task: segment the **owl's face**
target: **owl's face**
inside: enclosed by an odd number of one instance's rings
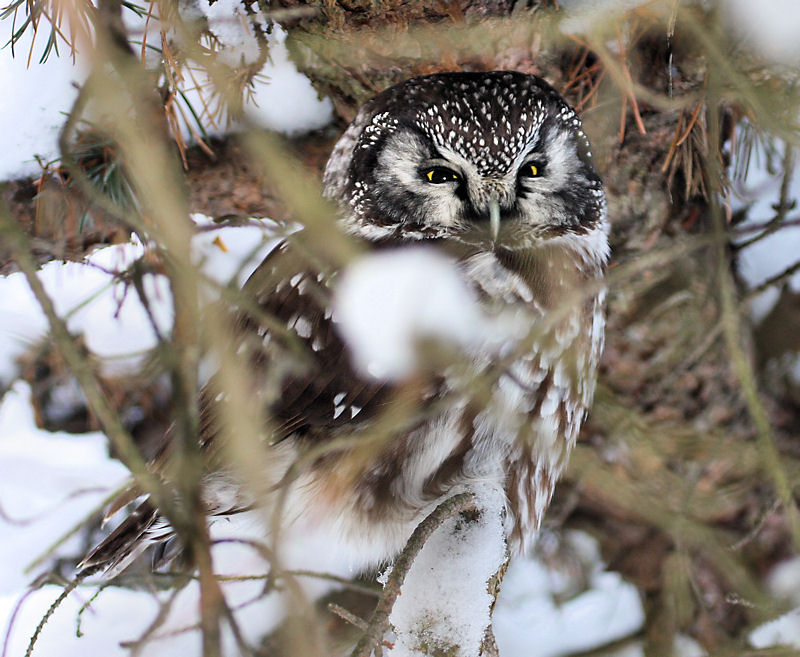
[[[344,205],[346,228],[369,239],[403,235],[413,238],[489,235],[510,247],[534,245],[559,235],[588,236],[604,224],[604,198],[601,182],[593,167],[588,141],[574,112],[548,84],[535,76],[510,72],[440,74],[412,79],[387,90],[368,102],[340,141],[330,159],[325,176],[327,194]],[[492,213],[495,217],[494,230],[490,230]],[[495,233],[499,214],[499,235]]]

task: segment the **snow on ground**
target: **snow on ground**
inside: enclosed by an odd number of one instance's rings
[[[121,484],[129,474],[121,463],[108,458],[106,437],[99,432],[77,435],[42,431],[36,428],[29,399],[30,391],[26,383],[17,382],[3,398],[0,410],[0,480],[0,503],[2,510],[0,526],[4,540],[0,544],[0,562],[3,572],[0,582],[0,593],[4,594],[24,588],[31,577],[23,573],[28,564],[59,537],[85,518],[90,511],[102,503],[105,496]],[[63,549],[75,551],[78,546],[71,542]]]
[[[566,574],[552,571],[543,563],[533,559],[520,559],[512,560],[502,586],[494,616],[494,631],[502,657],[555,657],[573,652],[589,650],[635,633],[643,626],[644,613],[636,588],[623,580],[618,573],[605,571],[600,557],[598,544],[589,536],[580,532],[573,532],[567,536],[573,550],[590,570],[589,589],[562,602],[556,601],[575,584]]]
[[[127,479],[128,472],[119,462],[108,457],[106,437],[99,433],[79,435],[46,432],[35,427],[27,383],[16,381],[0,402],[0,632],[7,630],[13,614],[14,620],[7,655],[23,654],[33,630],[46,609],[62,589],[51,584],[26,596],[26,587],[39,574],[48,570],[52,559],[26,573],[30,563],[98,506]],[[98,249],[83,263],[48,263],[38,274],[72,331],[83,334],[90,349],[113,360],[154,346],[155,336],[139,299],[112,278],[111,272],[123,269],[144,252],[141,244],[134,243]],[[112,587],[103,591],[88,611],[81,614],[84,638],[77,638],[75,628],[77,612],[97,587],[80,587],[61,607],[44,630],[35,655],[61,657],[129,654],[118,642],[139,638],[158,611],[158,598],[147,592],[136,592]],[[262,225],[206,230],[198,233],[192,242],[197,266],[213,280],[226,285],[233,278],[239,286],[277,242],[277,225],[266,221]],[[6,383],[14,377],[12,358],[45,332],[46,322],[20,273],[0,278],[0,370]],[[245,606],[237,615],[249,639],[254,640],[281,618],[282,600],[275,596]],[[215,560],[221,572],[264,574],[264,561],[253,551],[230,545],[215,549]],[[192,584],[181,592],[162,632],[179,630],[196,622],[197,588]],[[200,654],[197,632],[182,633],[147,648],[146,655]],[[151,308],[162,330],[170,329],[170,295],[163,276],[151,276],[148,288],[158,294],[151,297]],[[263,538],[259,524],[244,514],[234,522],[218,523],[213,529],[215,537]],[[228,584],[226,590],[230,604],[236,606],[259,596],[263,581]],[[326,554],[325,543],[312,536],[297,546],[296,557],[309,563],[309,555]],[[75,556],[85,549],[72,537],[57,550],[55,556]],[[309,592],[319,595],[331,586],[315,579],[303,583]],[[196,215],[196,223],[209,228],[210,220]]]
[[[26,596],[26,587],[46,566],[41,566],[28,573],[24,570],[58,538],[82,521],[128,478],[128,471],[120,462],[107,458],[107,439],[99,432],[81,435],[46,432],[35,428],[27,384],[19,382],[3,397],[0,407],[0,499],[3,513],[0,526],[0,632],[11,630],[6,655],[22,655],[34,629],[48,607],[62,591],[60,586],[48,585]],[[129,653],[118,646],[120,640],[137,638],[157,611],[157,601],[149,594],[113,588],[102,593],[96,608],[83,614],[84,639],[76,639],[75,621],[79,609],[97,588],[82,588],[67,600],[43,632],[37,656],[122,655]],[[74,537],[57,550],[58,555],[74,555],[83,548]],[[176,642],[165,642],[163,655],[169,655],[168,648],[177,648]],[[12,628],[8,627],[16,607],[21,603]],[[183,637],[183,649],[190,649]]]
[[[5,126],[0,132],[0,180],[8,180],[36,174],[41,170],[34,156],[39,156],[45,162],[53,160],[58,154],[57,142],[59,132],[64,120],[64,113],[70,109],[78,92],[73,83],[83,81],[85,74],[80,66],[76,66],[68,56],[51,57],[43,64],[38,63],[38,53],[42,47],[43,37],[39,37],[33,59],[28,68],[28,55],[31,45],[32,33],[29,29],[17,45],[14,57],[9,46],[0,50],[0,88],[6,91],[0,95],[0,125]],[[5,43],[11,35],[11,19],[0,21],[0,43]]]

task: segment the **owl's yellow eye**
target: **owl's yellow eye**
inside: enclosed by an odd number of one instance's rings
[[[544,165],[541,163],[534,163],[532,162],[525,165],[520,171],[520,176],[530,178],[536,178],[542,176],[544,168]]]
[[[460,178],[459,174],[453,170],[443,166],[435,166],[423,171],[426,180],[431,183],[436,184],[440,184],[450,182],[458,182]]]

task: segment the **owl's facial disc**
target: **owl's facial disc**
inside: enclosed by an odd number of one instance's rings
[[[482,170],[478,163],[484,157],[470,158],[445,145],[438,145],[416,131],[399,131],[388,138],[378,157],[374,172],[375,180],[382,190],[381,197],[377,200],[381,214],[401,224],[423,226],[456,234],[468,233],[489,238],[493,242],[505,236],[513,239],[521,229],[529,231],[536,227],[524,221],[522,205],[530,195],[547,188],[542,183],[549,169],[545,155],[531,152],[533,147],[525,148],[505,169]]]
[[[587,140],[573,111],[547,83],[533,76],[509,72],[439,74],[412,79],[385,91],[366,104],[335,150],[326,170],[326,194],[343,202],[347,228],[370,239],[403,234],[413,239],[455,236],[476,233],[491,235],[491,207],[499,210],[499,240],[508,244],[532,244],[568,233],[580,237],[604,224],[604,197],[601,183],[593,167]]]

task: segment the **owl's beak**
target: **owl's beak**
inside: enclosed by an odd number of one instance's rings
[[[490,230],[492,241],[496,242],[499,234],[500,226],[500,208],[498,202],[494,200],[489,202],[489,210]]]

